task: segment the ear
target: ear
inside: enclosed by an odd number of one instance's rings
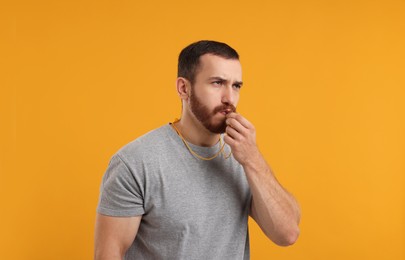
[[[188,100],[190,93],[190,83],[187,79],[182,77],[178,77],[176,81],[176,85],[178,94],[181,99],[184,100]]]

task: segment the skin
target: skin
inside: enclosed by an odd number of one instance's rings
[[[183,103],[183,107],[181,120],[175,123],[176,127],[187,141],[196,145],[209,147],[215,145],[219,139],[219,134],[211,129],[221,129],[221,125],[226,133],[224,140],[232,149],[232,155],[243,167],[252,193],[251,216],[258,224],[267,237],[280,246],[286,246],[294,244],[299,235],[300,210],[298,204],[292,195],[281,186],[256,145],[256,132],[253,124],[232,109],[236,107],[239,100],[240,90],[242,83],[242,71],[240,61],[233,59],[227,59],[210,54],[206,54],[200,57],[200,65],[196,75],[194,85],[187,79],[180,77],[176,80],[177,92]],[[109,217],[98,214],[96,221],[95,244],[95,259],[122,259],[125,253],[135,238],[141,221],[141,216],[126,218]],[[201,118],[207,121],[201,123]],[[211,130],[206,128],[210,124]]]
[[[253,124],[241,115],[235,112],[224,114],[218,113],[212,116],[211,120],[213,124],[221,124],[224,120],[227,126],[225,130],[226,134],[224,141],[231,147],[233,156],[243,167],[252,193],[251,216],[258,224],[269,239],[278,245],[285,246],[294,244],[299,235],[300,208],[293,196],[285,189],[280,184],[256,145],[256,132]],[[175,124],[187,141],[200,146],[211,146],[218,142],[219,135],[206,129],[195,116],[191,108],[190,94],[194,91],[199,100],[204,103],[208,110],[214,111],[216,107],[227,104],[237,107],[240,94],[240,88],[242,81],[242,71],[240,61],[233,59],[227,59],[213,55],[207,54],[200,57],[201,67],[198,73],[193,88],[187,79],[177,78],[177,88],[179,95],[183,102],[182,119]],[[211,78],[221,78],[221,84]]]
[[[299,235],[300,210],[298,204],[292,195],[285,190],[278,181],[256,145],[256,139],[255,128],[250,122],[240,115],[235,113],[227,114],[226,121],[228,125],[226,129],[227,134],[224,138],[225,142],[230,145],[234,157],[243,167],[252,193],[251,216],[258,224],[267,237],[280,246],[288,246],[295,243]]]
[[[195,96],[205,107],[211,113],[219,107],[233,105],[235,108],[239,100],[240,87],[242,86],[242,69],[239,61],[234,59],[226,59],[210,54],[206,54],[200,57],[200,65],[196,75],[193,87],[191,85],[190,81],[181,77],[177,78],[177,89],[179,97],[182,99],[183,107],[181,120],[175,124],[182,134],[185,139],[191,143],[196,145],[209,147],[215,145],[219,139],[219,134],[208,130],[198,119],[192,109],[192,96]],[[213,125],[220,125],[225,123],[226,118],[226,114],[220,112],[211,115],[210,123]]]

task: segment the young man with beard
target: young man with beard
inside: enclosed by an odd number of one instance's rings
[[[249,259],[248,215],[252,217],[268,237],[278,245],[285,246],[293,244],[299,235],[300,210],[296,201],[278,182],[257,147],[254,126],[236,110],[242,84],[242,73],[238,53],[226,44],[213,41],[199,41],[183,49],[179,57],[177,90],[182,102],[182,118],[152,131],[121,148],[112,158],[102,181],[95,233],[95,259]]]

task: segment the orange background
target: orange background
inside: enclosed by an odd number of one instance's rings
[[[356,1],[195,1],[0,1],[0,84],[1,88],[0,103],[1,122],[0,133],[0,259],[91,259],[93,254],[93,232],[100,181],[110,158],[120,147],[144,133],[180,116],[180,102],[175,90],[177,56],[181,49],[191,42],[202,39],[213,39],[226,42],[239,51],[244,72],[239,111],[257,127],[260,148],[280,180],[298,199],[302,208],[301,236],[294,246],[286,248],[277,247],[267,240],[254,223],[250,222],[252,259],[405,259],[405,2],[400,0]]]

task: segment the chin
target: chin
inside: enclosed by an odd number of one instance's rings
[[[205,127],[211,132],[217,134],[221,134],[225,133],[226,128],[227,126],[225,122],[219,124],[215,124],[217,125],[211,124]]]

